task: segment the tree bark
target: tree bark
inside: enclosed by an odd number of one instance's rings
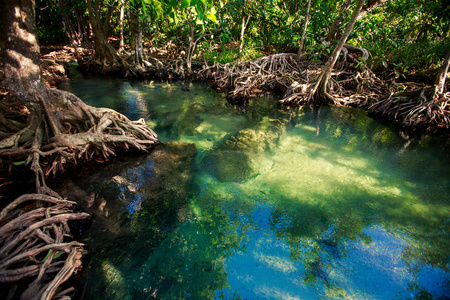
[[[123,67],[124,63],[122,59],[121,60],[116,51],[109,43],[106,36],[106,32],[109,27],[109,23],[111,18],[112,13],[112,9],[110,6],[102,24],[100,0],[86,0],[88,8],[89,15],[89,19],[91,24],[93,33],[94,33],[95,49],[94,59],[103,67],[108,64],[117,65]]]
[[[143,48],[142,33],[141,26],[139,18],[139,9],[134,7],[134,11],[130,12],[130,24],[131,44],[131,48],[133,61],[135,64],[142,65],[144,60],[146,59],[145,53]]]
[[[66,6],[64,2],[64,0],[59,0],[58,2],[59,6],[62,16],[63,22],[65,29],[66,32],[70,40],[71,44],[75,46],[79,46],[81,43],[81,38],[78,34],[69,16],[66,11]]]
[[[308,0],[307,12],[306,15],[304,27],[303,31],[299,48],[298,54],[298,58],[300,58],[301,54],[301,51],[303,51],[305,38],[308,24],[309,19],[309,15],[310,11],[311,0]]]
[[[319,76],[317,82],[312,90],[312,95],[317,95],[321,98],[329,101],[334,102],[334,98],[329,95],[328,91],[329,87],[328,84],[331,74],[333,68],[341,52],[343,47],[349,36],[355,24],[363,6],[366,0],[358,0],[357,4],[349,22],[345,30],[343,35],[339,41],[336,47],[325,65],[323,70]]]
[[[245,20],[245,15],[243,12],[242,16],[241,29],[240,36],[239,53],[241,53],[243,49],[244,43],[244,36],[245,30],[251,17],[250,14],[248,17],[247,15],[247,20]]]
[[[38,103],[35,95],[44,91],[45,89],[40,77],[40,55],[38,42],[36,38],[37,31],[35,24],[31,24],[31,20],[35,21],[34,1],[30,1],[30,5],[22,5],[22,1],[18,0],[1,0],[0,21],[0,40],[5,78],[3,84],[10,90],[12,90],[17,98],[22,99],[33,106]]]
[[[444,93],[445,84],[448,71],[450,64],[450,49],[447,53],[446,57],[445,57],[439,72],[436,77],[434,85],[432,91],[432,99],[434,100],[438,98],[438,95]]]
[[[79,5],[74,5],[73,7],[75,14],[75,15],[77,22],[78,31],[78,35],[80,38],[82,43],[88,40],[92,33],[89,28],[89,30],[86,29],[91,27],[85,25],[88,23],[86,18],[83,13],[78,6]]]
[[[118,53],[121,53],[124,49],[124,42],[123,23],[125,7],[125,2],[124,0],[120,0],[120,6],[119,25],[119,31],[120,39]]]
[[[194,34],[195,26],[190,20],[187,20],[190,29],[189,32],[189,47],[186,60],[186,65],[188,73],[191,73],[192,69],[192,61],[193,55],[195,51],[196,46],[194,38]]]
[[[158,141],[155,133],[142,121],[133,122],[124,116],[110,109],[90,107],[71,93],[45,87],[40,78],[39,46],[36,37],[36,29],[33,0],[1,0],[3,5],[0,14],[0,44],[2,53],[5,78],[2,83],[6,89],[28,108],[30,113],[22,130],[10,134],[7,138],[0,140],[0,158],[5,156],[25,158],[35,172],[37,189],[46,188],[44,178],[51,172],[63,170],[62,166],[67,162],[76,163],[83,153],[87,159],[92,156],[88,154],[99,150],[105,157],[114,154],[113,148],[127,148],[131,147],[144,150]],[[54,164],[46,166],[47,172],[42,171],[39,161],[40,156],[47,156],[53,159]]]

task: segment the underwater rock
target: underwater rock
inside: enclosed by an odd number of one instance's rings
[[[193,102],[195,103],[191,103],[186,107],[182,107],[181,109],[168,113],[161,121],[155,129],[158,132],[169,129],[172,131],[172,134],[185,135],[193,135],[197,134],[196,129],[202,121],[199,115],[206,110],[204,106],[197,102]]]
[[[190,104],[188,108],[186,109],[180,114],[173,127],[173,131],[182,134],[189,135],[193,135],[196,133],[195,130],[201,122],[201,119],[199,118],[199,114],[204,112],[205,108],[202,104],[194,102],[194,103]]]
[[[288,120],[283,118],[278,118],[272,119],[268,117],[264,117],[253,129],[244,129],[239,132],[222,143],[208,154],[203,161],[204,167],[221,182],[241,182],[257,175],[259,166],[258,162],[261,153],[274,147],[277,143],[281,134],[283,133]]]

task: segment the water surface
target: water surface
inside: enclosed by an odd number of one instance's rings
[[[85,242],[90,248],[89,265],[81,280],[85,299],[394,299],[444,299],[450,297],[449,248],[450,176],[449,160],[439,151],[439,142],[430,138],[408,144],[397,132],[371,119],[361,110],[346,108],[307,108],[291,111],[278,108],[273,98],[256,99],[245,108],[235,108],[228,104],[223,96],[199,84],[175,82],[130,82],[114,79],[74,78],[61,87],[75,93],[90,105],[114,108],[132,119],[145,118],[164,144],[150,154],[103,166],[85,178],[66,183],[67,197],[78,198],[86,210],[94,213],[94,220]]]

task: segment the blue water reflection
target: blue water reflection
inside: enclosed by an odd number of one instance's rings
[[[115,79],[79,78],[66,83],[64,87],[77,94],[91,105],[113,107],[133,119],[145,118],[164,142],[177,141],[175,145],[160,149],[136,163],[108,169],[90,181],[99,197],[106,198],[110,216],[99,218],[91,230],[92,240],[85,241],[93,248],[89,271],[84,278],[87,299],[406,299],[447,299],[450,295],[449,251],[450,167],[448,158],[439,151],[439,139],[427,138],[411,143],[403,139],[398,132],[371,119],[361,110],[345,108],[306,108],[295,111],[280,109],[271,98],[258,99],[245,108],[234,108],[220,95],[204,86],[190,83],[154,82],[132,83]],[[117,223],[121,226],[107,236],[102,233]]]

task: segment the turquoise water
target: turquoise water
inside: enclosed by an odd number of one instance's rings
[[[130,82],[114,79],[74,78],[60,87],[75,93],[90,105],[115,108],[132,119],[145,118],[163,143],[150,154],[100,164],[98,169],[64,184],[67,197],[78,201],[94,218],[84,241],[89,247],[89,260],[80,281],[84,299],[439,299],[450,298],[449,248],[450,176],[449,159],[439,151],[439,139],[424,138],[409,144],[395,131],[371,119],[361,110],[346,108],[307,108],[292,111],[279,108],[271,97],[257,99],[244,108],[236,108],[227,103],[225,97],[200,84],[173,82]]]

